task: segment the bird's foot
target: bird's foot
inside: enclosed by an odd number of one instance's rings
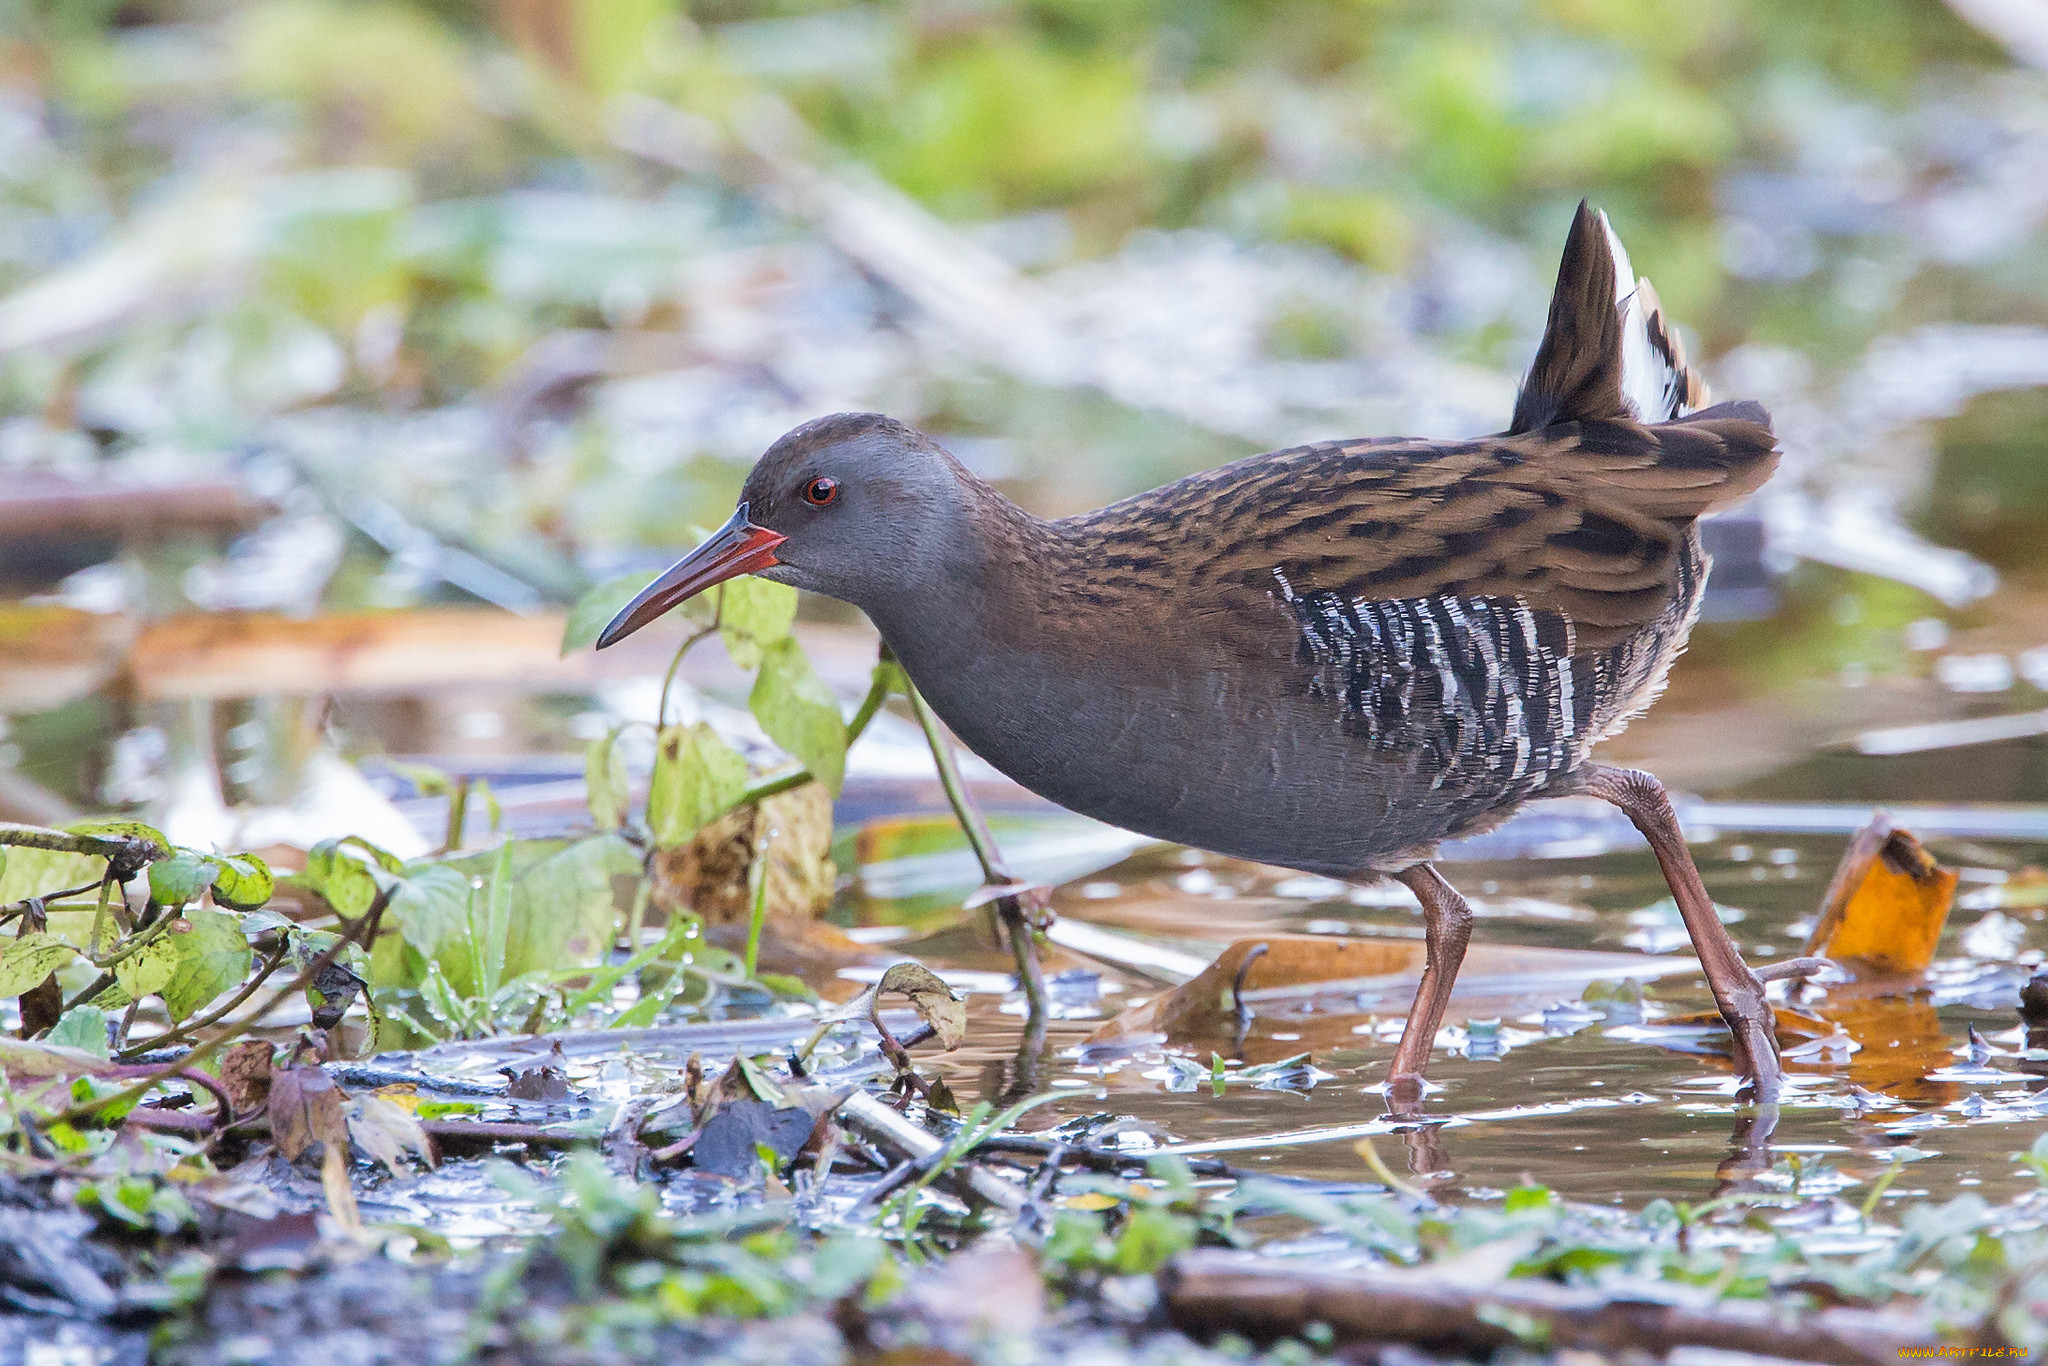
[[[1748,981],[1731,990],[1715,992],[1719,1009],[1733,1036],[1734,1059],[1738,1073],[1745,1078],[1749,1098],[1758,1105],[1775,1105],[1782,1091],[1783,1075],[1776,1038],[1774,1013],[1765,996],[1762,982],[1751,972]]]

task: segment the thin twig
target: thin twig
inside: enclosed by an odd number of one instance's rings
[[[685,638],[674,655],[664,677],[657,715],[657,728],[665,728],[668,723],[669,700],[672,688],[681,663],[689,651],[702,641],[718,633],[722,619],[724,591],[721,587],[710,624]]]
[[[1004,886],[1016,881],[1003,859],[984,818],[960,774],[954,748],[924,698],[905,679],[906,696],[927,739],[945,794],[990,886]],[[1032,920],[1020,897],[1005,893],[996,903],[1008,934],[1019,981],[1026,998],[1029,1020],[1043,1019],[1049,1015],[1049,999],[1033,938]]]
[[[106,919],[108,915],[111,891],[114,884],[110,864],[107,872],[99,882],[99,892],[89,946],[88,956],[96,959],[99,953]]]
[[[47,903],[60,901],[105,887],[110,879],[103,877],[76,888],[40,895],[34,899]]]
[[[757,811],[754,822],[761,832],[755,843],[754,855],[748,870],[747,883],[750,895],[750,917],[743,962],[746,976],[751,980],[757,976],[758,953],[766,917],[768,873],[768,853],[772,834],[765,817]]]
[[[76,995],[64,1003],[58,1014],[66,1013],[75,1007],[89,1002],[115,984],[116,979],[111,972],[103,972]]]
[[[111,1106],[137,1100],[184,1068],[194,1068],[249,1031],[283,1000],[312,982],[335,961],[344,947],[353,942],[372,944],[396,886],[380,891],[365,914],[315,959],[293,981],[278,989],[260,1009],[250,1013],[242,1022],[223,1033],[200,1044],[155,1073],[118,1092],[74,1105],[51,1121],[78,1124]]]
[[[1681,1346],[1710,1347],[1725,1352],[1861,1366],[1874,1361],[1937,1353],[1944,1340],[1940,1324],[1929,1315],[1835,1307],[1791,1315],[1770,1303],[1740,1300],[1659,1302],[1606,1287],[1567,1285],[1531,1278],[1489,1284],[1432,1271],[1314,1265],[1311,1258],[1276,1258],[1215,1248],[1180,1252],[1158,1278],[1164,1306],[1174,1327],[1203,1338],[1227,1331],[1262,1340],[1301,1335],[1312,1324],[1322,1324],[1338,1344],[1380,1341],[1420,1344],[1438,1354],[1483,1357],[1535,1338],[1550,1352],[1573,1347],[1611,1355],[1627,1347],[1661,1355]]]
[[[1134,1169],[1145,1169],[1156,1152],[1121,1152],[1085,1144],[1070,1144],[1057,1140],[1010,1134],[995,1134],[979,1140],[969,1152],[970,1156],[982,1153],[1012,1153],[1049,1159],[1056,1153],[1061,1161],[1070,1161],[1104,1174],[1117,1174]],[[1206,1177],[1228,1177],[1236,1174],[1230,1166],[1220,1159],[1201,1157],[1180,1157],[1194,1175]]]
[[[133,938],[121,949],[102,960],[95,960],[94,965],[106,971],[136,955],[168,930],[180,917],[175,914],[166,914],[161,916],[151,925]]]
[[[282,943],[229,1001],[206,1016],[189,1020],[184,1024],[121,1050],[116,1057],[125,1058],[178,1044],[225,1018],[254,993],[281,965],[288,952],[288,941]]]

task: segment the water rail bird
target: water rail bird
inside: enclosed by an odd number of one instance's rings
[[[1439,842],[1492,828],[1528,800],[1590,794],[1617,805],[1647,839],[1675,898],[1755,1099],[1774,1100],[1782,1079],[1765,990],[1719,922],[1663,788],[1652,775],[1595,762],[1591,752],[1655,699],[1696,618],[1709,565],[1695,521],[1761,486],[1778,459],[1768,413],[1750,401],[1711,406],[1647,280],[1637,280],[1605,216],[1581,203],[1565,247],[1544,335],[1504,432],[1472,440],[1330,440],[1253,456],[1081,515],[1044,521],[1017,507],[926,435],[878,413],[823,416],[780,437],[751,470],[732,520],[647,588],[604,631],[602,648],[731,575],[752,573],[862,608],[940,718],[984,760],[1059,805],[1137,832],[1223,854],[1340,878],[1393,876],[1414,892],[1426,918],[1426,969],[1390,1070],[1390,1092],[1415,1097],[1471,931],[1473,911],[1430,861]]]

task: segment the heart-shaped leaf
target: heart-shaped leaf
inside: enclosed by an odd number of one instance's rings
[[[213,898],[216,904],[234,910],[248,911],[257,909],[269,901],[275,890],[275,878],[265,862],[252,852],[233,855],[216,855],[214,860],[219,870],[213,884]]]
[[[466,937],[472,886],[469,876],[449,864],[419,864],[408,872],[393,895],[386,916],[397,924],[406,943],[430,960],[436,957],[442,945]]]
[[[104,1011],[92,1005],[78,1005],[65,1012],[44,1038],[52,1046],[74,1048],[103,1059],[110,1057],[108,1026],[111,1017]]]
[[[184,914],[190,931],[165,935],[175,948],[178,957],[170,977],[158,990],[173,1021],[182,1021],[199,1008],[240,983],[250,967],[251,953],[238,916],[206,908],[193,908]]]
[[[379,892],[379,883],[369,864],[337,839],[318,842],[308,851],[305,870],[296,880],[323,898],[345,919],[355,919],[366,913]]]
[[[680,844],[733,806],[745,791],[749,773],[745,759],[719,738],[710,726],[701,722],[691,727],[665,727],[659,738],[648,804],[648,822],[656,843],[666,848]]]
[[[218,864],[211,857],[181,849],[171,858],[154,862],[149,866],[148,875],[151,898],[160,905],[174,911],[198,899],[209,885],[213,884],[219,872]]]
[[[180,947],[175,941],[181,937],[175,921],[172,926],[141,948],[114,965],[113,970],[116,980],[131,1000],[138,1000],[162,990],[175,976],[181,957]]]
[[[0,997],[13,998],[36,987],[51,973],[64,967],[78,953],[74,947],[47,933],[38,932],[0,943]]]
[[[533,972],[597,965],[610,953],[623,913],[628,910],[642,867],[641,853],[617,834],[602,834],[575,842],[532,865],[517,877],[513,890],[504,965],[506,981]]]
[[[723,584],[719,619],[721,636],[734,663],[743,669],[758,666],[762,648],[789,637],[797,613],[798,595],[796,589],[746,574]]]
[[[807,766],[813,776],[836,798],[842,785],[846,744],[846,727],[835,696],[814,671],[795,638],[786,637],[760,649],[760,672],[749,697],[749,706],[769,738]]]

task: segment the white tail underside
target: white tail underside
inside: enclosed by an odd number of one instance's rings
[[[1682,373],[1654,340],[1650,330],[1645,295],[1654,300],[1648,281],[1637,279],[1624,246],[1603,212],[1597,216],[1607,236],[1616,271],[1616,304],[1621,313],[1622,337],[1621,393],[1638,421],[1648,424],[1672,421],[1688,411],[1681,402],[1685,387]]]

